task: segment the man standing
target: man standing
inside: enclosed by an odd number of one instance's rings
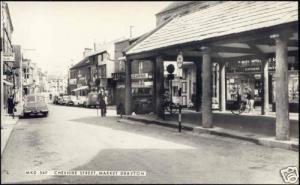
[[[13,95],[10,95],[7,101],[8,109],[8,113],[10,116],[11,114],[14,120],[14,114],[15,104]]]
[[[247,91],[247,103],[249,107],[249,112],[252,112],[254,109],[254,96],[251,90],[249,88]]]
[[[106,104],[104,98],[102,94],[99,94],[99,106],[101,110],[101,117],[104,117],[106,113]]]

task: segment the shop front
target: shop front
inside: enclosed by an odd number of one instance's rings
[[[254,106],[262,106],[263,91],[262,66],[261,60],[254,59],[256,60],[248,60],[240,61],[232,63],[227,63],[226,68],[226,92],[227,108],[232,102],[237,100],[237,92],[241,95],[241,99],[246,102],[246,89],[250,89],[254,95],[255,104]],[[288,59],[288,82],[289,100],[289,104],[290,112],[298,112],[299,90],[298,65],[298,60],[296,56],[289,56]],[[275,88],[276,75],[275,74],[276,63],[275,58],[270,58],[268,61],[269,65],[268,69],[269,73],[269,79],[268,83],[269,91],[269,106],[271,106],[270,110],[275,111],[276,93],[274,90]]]

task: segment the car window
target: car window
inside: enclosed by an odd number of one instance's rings
[[[44,100],[44,97],[40,96],[37,96],[37,101],[40,102],[44,102],[45,98]]]
[[[26,100],[28,102],[35,102],[35,96],[28,96]]]

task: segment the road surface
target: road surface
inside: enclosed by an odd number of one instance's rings
[[[47,118],[36,118],[20,119],[13,132],[1,160],[1,183],[8,183],[111,183],[232,183],[283,183],[279,170],[289,166],[298,166],[298,152],[261,146],[244,141],[203,134],[194,134],[188,131],[178,133],[176,129],[168,128],[155,125],[147,125],[135,122],[125,123],[118,122],[114,110],[109,110],[106,118],[97,117],[97,109],[91,109],[53,105],[49,105],[50,112]],[[26,175],[25,172],[30,170],[70,170],[125,171],[146,171],[146,176],[125,177],[111,176],[68,176]]]

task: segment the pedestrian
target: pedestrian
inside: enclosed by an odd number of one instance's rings
[[[14,118],[15,104],[13,95],[10,95],[7,101],[8,109],[8,114],[12,116],[14,120]]]
[[[99,105],[101,112],[101,117],[104,117],[105,116],[106,108],[104,97],[100,94],[99,97]]]
[[[247,91],[247,104],[249,108],[249,111],[247,112],[252,112],[254,108],[254,97],[252,92],[249,88]]]
[[[240,103],[241,101],[241,96],[237,90],[237,102]]]
[[[121,118],[122,118],[124,106],[123,106],[122,102],[120,102],[117,108],[117,112],[119,113]]]
[[[106,116],[107,111],[108,99],[106,95],[104,93],[104,99],[103,97],[104,101],[104,116]]]

